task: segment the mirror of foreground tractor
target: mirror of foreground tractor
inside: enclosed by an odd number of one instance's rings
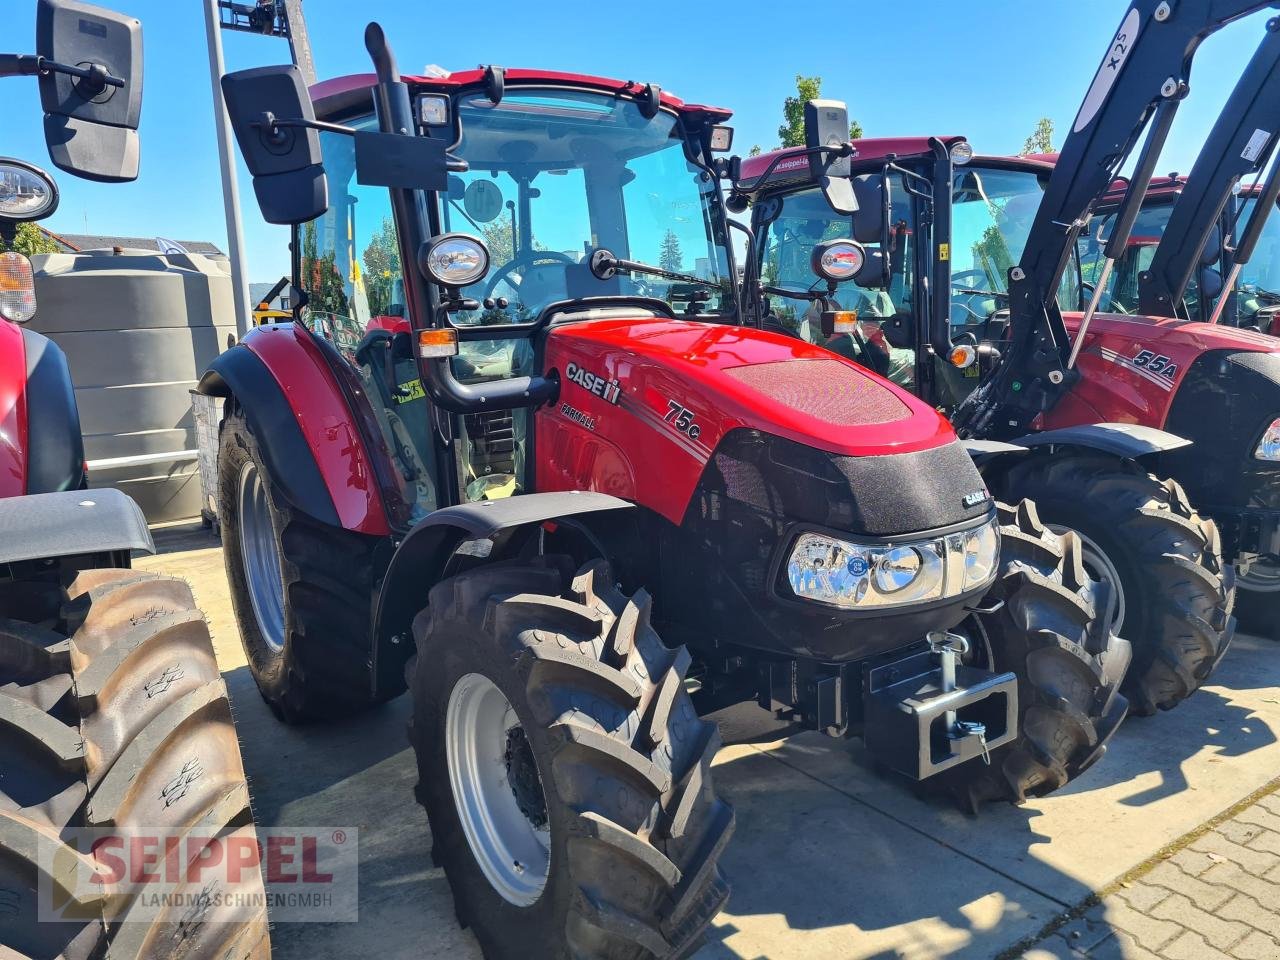
[[[265,960],[270,954],[262,868],[248,855],[238,871],[194,868],[231,850],[258,851],[247,785],[227,694],[206,622],[184,580],[130,569],[132,551],[156,552],[141,508],[115,489],[88,489],[80,422],[66,357],[54,342],[23,326],[37,310],[30,264],[22,254],[0,251],[0,671],[0,955],[29,958],[220,956]],[[50,153],[58,167],[97,181],[129,180],[137,174],[141,52],[140,27],[132,18],[67,0],[40,0],[37,15],[39,56],[0,55],[0,76],[38,74]],[[12,244],[18,224],[50,216],[58,204],[58,189],[46,173],[22,160],[0,159],[0,240]],[[150,860],[134,873],[115,854],[136,843],[145,844]],[[147,876],[162,845],[178,880]]]
[[[492,66],[445,75],[402,78],[379,27],[365,32],[375,73],[316,84],[307,103],[287,70],[226,77],[235,128],[255,177],[297,176],[307,203],[262,206],[293,225],[296,278],[310,305],[295,322],[260,326],[214,362],[199,390],[225,400],[218,455],[218,500],[231,593],[250,669],[266,702],[285,723],[340,718],[410,690],[421,801],[458,910],[489,957],[674,957],[687,955],[729,895],[718,866],[734,816],[715,792],[710,764],[721,741],[706,712],[751,699],[804,729],[862,738],[878,763],[973,810],[989,799],[1019,802],[1057,789],[1098,761],[1128,708],[1120,689],[1130,650],[1107,626],[1108,592],[1085,573],[1079,538],[1046,529],[1031,503],[997,506],[948,422],[909,392],[819,348],[744,326],[719,178],[728,110],[685,103],[654,85]],[[366,172],[359,135],[436,144],[413,180]],[[885,269],[849,246],[830,250],[829,270]],[[844,140],[812,150],[824,170],[836,170],[851,152]]]

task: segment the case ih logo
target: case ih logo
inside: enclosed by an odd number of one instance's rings
[[[234,831],[119,830],[88,828],[74,830],[60,842],[41,836],[37,853],[40,866],[37,913],[39,922],[76,921],[105,915],[108,922],[153,922],[159,917],[179,918],[195,911],[202,922],[244,922],[269,909],[272,922],[355,922],[358,917],[358,831],[354,828],[259,828],[257,840]]]
[[[586,370],[575,363],[569,362],[566,367],[566,378],[573,382],[582,388],[614,405],[619,403],[621,392],[619,381],[615,379],[608,379]]]

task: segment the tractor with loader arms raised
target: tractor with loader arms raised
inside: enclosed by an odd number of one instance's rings
[[[1215,323],[1280,336],[1280,220],[1272,216],[1280,190],[1280,176],[1271,162],[1280,130],[1280,18],[1267,24],[1267,36],[1245,70],[1188,176],[1172,175],[1153,181],[1125,246],[1100,294],[1100,310],[1151,319],[1163,327],[1198,331],[1204,356],[1185,357],[1204,372],[1181,388],[1194,393],[1196,416],[1217,427],[1196,436],[1200,454],[1184,481],[1196,504],[1219,520],[1228,544],[1246,559],[1240,572],[1237,614],[1244,629],[1273,637],[1280,636],[1280,538],[1274,521],[1280,502],[1275,485],[1280,476],[1280,421],[1276,420],[1275,360],[1258,355],[1275,354],[1280,341],[1206,327]],[[1087,287],[1099,280],[1125,184],[1119,181],[1101,202],[1078,242],[1081,274]]]
[[[0,955],[38,960],[89,960],[219,956],[263,960],[270,956],[261,868],[249,856],[238,875],[187,868],[235,846],[257,848],[249,797],[227,695],[204,619],[183,579],[130,570],[131,551],[155,549],[140,508],[114,489],[88,489],[79,417],[66,357],[54,342],[23,326],[37,311],[31,264],[23,254],[9,251],[20,226],[53,214],[59,191],[47,173],[24,161],[0,158],[0,437],[0,917]],[[138,171],[138,122],[142,89],[141,30],[136,19],[71,0],[39,0],[36,54],[0,54],[0,77],[38,76],[46,139],[53,164],[79,177],[108,183],[134,180]],[[138,841],[165,847],[174,882],[150,883],[140,874],[114,870],[97,853],[100,840],[114,853]]]
[[[309,299],[292,323],[261,325],[216,360],[198,388],[225,401],[217,465],[227,576],[250,669],[265,700],[286,723],[345,716],[410,690],[418,789],[459,914],[489,957],[679,957],[692,948],[729,894],[718,866],[734,817],[711,783],[717,728],[698,714],[748,699],[832,736],[860,735],[878,762],[975,805],[986,799],[1022,800],[1057,789],[1099,759],[1128,706],[1119,692],[1130,648],[1106,626],[1107,590],[1085,574],[1078,539],[1043,527],[1031,503],[998,507],[946,419],[907,391],[823,349],[743,325],[716,154],[729,146],[728,110],[685,103],[652,84],[498,67],[403,78],[376,23],[364,35],[376,72],[304,88],[296,67],[259,68],[223,77],[226,102],[266,220],[292,225],[295,284]]]
[[[743,299],[755,322],[842,350],[945,411],[974,451],[989,487],[1000,499],[1031,498],[1050,527],[1078,531],[1084,543],[1086,569],[1115,586],[1114,625],[1135,647],[1125,691],[1138,714],[1173,707],[1203,683],[1227,649],[1233,630],[1234,563],[1245,570],[1268,550],[1280,513],[1256,498],[1280,476],[1258,445],[1280,413],[1280,355],[1274,343],[1234,330],[1099,313],[1095,299],[1082,313],[1063,313],[1088,294],[1076,256],[1076,241],[1150,120],[1151,129],[1129,181],[1105,255],[1109,264],[1122,252],[1201,39],[1225,24],[1266,5],[1256,3],[1138,2],[1129,8],[1057,159],[976,156],[962,137],[860,140],[836,166],[814,160],[817,143],[736,163],[730,207],[752,206],[755,252]],[[845,272],[814,280],[809,250],[825,241],[829,259]],[[1219,389],[1219,372],[1248,368],[1249,387]],[[1274,56],[1275,30],[1269,26],[1259,58]],[[1231,408],[1206,407],[1206,388]]]

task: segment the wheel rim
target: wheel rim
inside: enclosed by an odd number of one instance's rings
[[[1242,589],[1253,592],[1268,593],[1280,591],[1280,564],[1270,561],[1260,561],[1251,565],[1247,573],[1240,575],[1237,580],[1238,586]]]
[[[284,644],[284,587],[267,492],[255,463],[248,461],[241,469],[238,485],[238,506],[239,538],[246,584],[257,624],[265,642],[273,653],[281,652]]]
[[[1111,587],[1107,613],[1107,620],[1113,633],[1121,634],[1126,612],[1125,593],[1118,570],[1105,552],[1090,538],[1076,529],[1058,525],[1048,525],[1050,530],[1059,535],[1074,531],[1081,541],[1082,549],[1081,560],[1086,572],[1093,579],[1108,583]]]
[[[446,719],[446,746],[449,775],[457,812],[471,852],[494,889],[509,902],[525,908],[537,901],[545,888],[550,866],[550,829],[541,779],[525,733],[509,701],[492,681],[474,672],[459,679],[450,694]]]

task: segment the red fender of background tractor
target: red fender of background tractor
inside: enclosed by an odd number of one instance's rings
[[[1121,422],[1164,428],[1176,393],[1193,362],[1207,350],[1228,350],[1236,352],[1280,352],[1280,340],[1240,328],[1155,317],[1099,314],[1094,317],[1076,363],[1082,378],[1056,405],[1037,420],[1037,428],[1049,429],[1096,422]],[[1066,313],[1063,320],[1073,337],[1079,326],[1081,313]]]
[[[26,461],[27,439],[26,393],[27,376],[25,347],[21,328],[15,324],[0,320],[0,498],[20,496],[26,493]]]
[[[261,326],[247,333],[242,344],[260,358],[285,395],[333,501],[333,505],[344,528],[372,535],[386,536],[390,529],[369,454],[344,394],[323,355],[309,333],[292,323]]]
[[[546,342],[544,368],[559,372],[561,387],[556,402],[536,414],[537,491],[588,490],[612,495],[647,507],[679,524],[708,459],[726,433],[737,428],[754,429],[845,456],[874,456],[913,452],[957,441],[947,420],[918,398],[846,359],[801,341],[753,329],[677,321],[620,319],[567,325],[553,329]]]

